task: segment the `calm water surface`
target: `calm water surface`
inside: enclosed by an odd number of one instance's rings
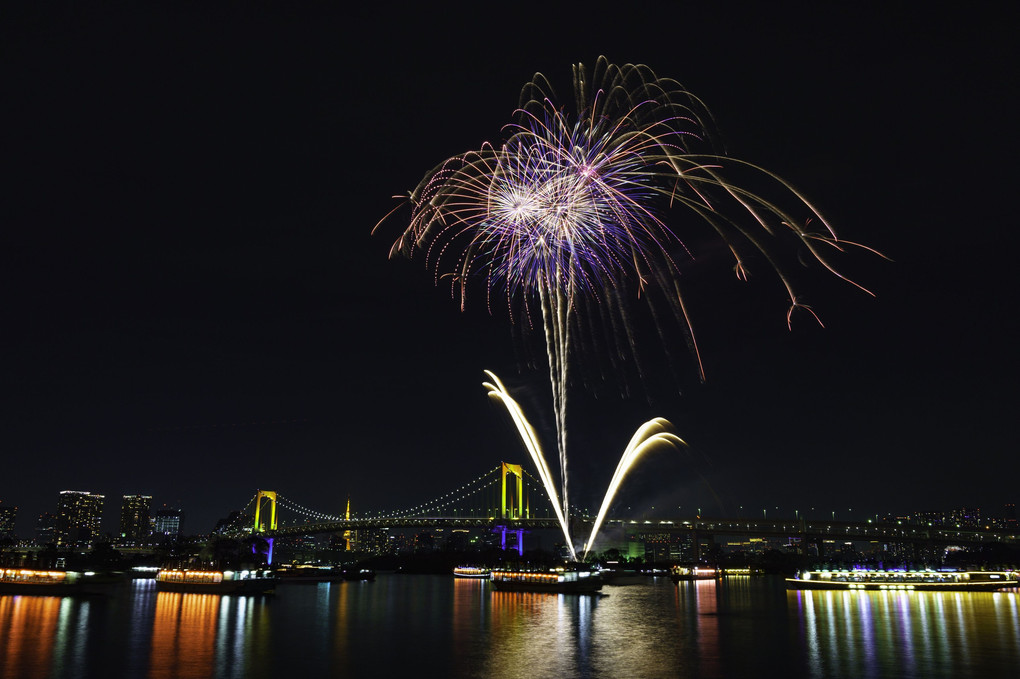
[[[244,597],[156,592],[152,581],[134,581],[106,596],[89,598],[0,596],[0,676],[4,679],[95,677],[203,678],[208,677],[381,677],[414,675],[464,677],[978,677],[1020,677],[1020,593],[1016,589],[993,593],[867,592],[787,592],[780,579],[760,578],[674,584],[666,578],[649,578],[647,584],[605,588],[598,597],[492,592],[488,583],[442,576],[381,575],[372,583],[282,584],[272,596]]]

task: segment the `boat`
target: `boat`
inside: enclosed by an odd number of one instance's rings
[[[343,570],[343,579],[347,581],[374,581],[376,574],[374,570],[369,568],[352,568]]]
[[[280,583],[311,583],[334,582],[343,580],[343,574],[339,569],[328,566],[303,564],[294,566],[283,566],[276,571]]]
[[[279,580],[270,569],[212,571],[168,568],[159,570],[156,577],[156,586],[159,591],[222,594],[256,594],[273,592]]]
[[[453,576],[460,578],[483,579],[490,579],[491,570],[483,567],[467,566],[458,566],[453,569]]]
[[[567,593],[595,593],[602,589],[603,581],[598,571],[582,568],[576,569],[556,569],[548,571],[531,571],[507,569],[503,570],[491,570],[490,581],[494,589],[500,591]]]
[[[20,568],[0,568],[0,594],[6,594],[60,596],[83,593],[86,575],[82,572],[61,570],[43,570]]]
[[[713,580],[721,576],[721,571],[713,567],[696,566],[686,565],[673,565],[670,570],[670,578],[675,582],[699,580]]]
[[[1020,586],[1020,571],[1016,571],[888,570],[849,569],[845,570],[809,570],[800,572],[793,578],[786,578],[787,589],[847,590],[989,591]]]
[[[642,584],[646,584],[651,581],[646,574],[637,570],[614,567],[600,569],[599,573],[605,585],[620,586]]]
[[[720,576],[724,578],[741,577],[756,577],[765,575],[763,569],[756,567],[726,567],[720,569]]]

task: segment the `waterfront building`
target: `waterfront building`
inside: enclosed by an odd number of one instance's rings
[[[914,512],[909,522],[920,525],[931,526],[943,526],[946,522],[946,517],[944,512],[940,511],[922,511],[918,512]]]
[[[639,532],[626,534],[625,542],[606,541],[606,548],[616,548],[622,556],[629,558],[641,558],[648,562],[662,563],[697,560],[700,545],[696,545],[693,539],[690,535],[665,532]]]
[[[0,538],[14,538],[14,527],[18,506],[5,505],[0,499]]]
[[[122,500],[120,519],[120,531],[119,536],[122,541],[136,541],[143,540],[149,537],[151,529],[150,512],[152,496],[144,495],[123,495]]]
[[[395,541],[390,539],[392,538],[390,528],[383,528],[358,531],[359,543],[359,549],[370,554],[378,555],[395,553],[397,550]]]
[[[465,529],[453,529],[447,539],[447,549],[453,551],[466,551],[470,549],[472,545],[470,530]]]
[[[43,512],[38,518],[34,529],[35,535],[35,541],[37,545],[55,544],[56,540],[55,536],[56,516],[48,512]]]
[[[153,530],[153,535],[174,538],[179,538],[183,534],[184,512],[179,509],[171,509],[165,507],[156,511],[152,520]]]
[[[976,528],[981,526],[981,513],[979,508],[969,508],[964,507],[950,511],[949,522],[954,525],[964,528]]]
[[[91,544],[100,534],[103,504],[105,496],[87,491],[68,491],[60,491],[54,529],[54,536],[57,546],[86,546]]]
[[[438,550],[437,542],[433,533],[429,531],[423,531],[415,534],[413,544],[413,552],[417,554],[434,552]]]

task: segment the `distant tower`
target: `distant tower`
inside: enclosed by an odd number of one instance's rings
[[[165,507],[158,510],[154,513],[153,526],[153,535],[177,538],[181,536],[183,532],[184,512],[179,509],[170,509]]]
[[[134,541],[143,540],[149,537],[151,528],[150,519],[151,496],[145,495],[123,495],[122,500],[120,519],[120,539],[126,541]]]
[[[343,532],[343,538],[345,542],[345,551],[351,551],[356,548],[354,544],[357,540],[357,531],[351,531],[349,528]],[[350,521],[351,516],[350,513],[350,496],[348,496],[346,505],[345,516],[345,521]]]
[[[102,510],[105,496],[85,491],[60,491],[56,516],[54,536],[58,546],[87,546],[99,537],[101,530]]]
[[[14,538],[14,526],[18,507],[15,506],[4,505],[2,500],[0,500],[0,538]]]

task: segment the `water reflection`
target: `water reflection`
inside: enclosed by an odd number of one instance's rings
[[[517,676],[525,666],[544,676],[586,676],[592,673],[590,648],[593,611],[598,605],[599,597],[525,592],[499,592],[489,590],[489,652],[483,659],[485,670],[478,676]]]
[[[106,598],[0,596],[0,677],[168,677],[275,678],[299,666],[304,676],[399,676],[408,671],[408,658],[432,676],[684,677],[688,679],[755,676],[810,677],[907,677],[1014,676],[1020,664],[1020,594],[1016,590],[996,593],[786,591],[782,581],[767,578],[673,583],[660,577],[645,584],[606,588],[601,596],[494,592],[488,583],[449,577],[404,575],[379,578],[375,583],[328,583],[282,587],[275,597],[244,597],[156,592],[151,582],[135,583]]]
[[[90,602],[86,600],[79,603],[69,596],[61,599],[58,613],[53,652],[55,674],[60,674],[69,669],[80,667],[84,664],[89,630],[89,622],[91,610]]]
[[[63,599],[59,597],[15,596],[2,596],[0,600],[0,629],[5,630],[0,642],[0,677],[43,676],[48,674],[52,662],[59,610]]]
[[[1020,599],[1016,591],[988,593],[970,592],[854,591],[800,590],[788,592],[788,604],[797,621],[811,676],[869,677],[874,676],[924,677],[952,676],[979,668],[983,676],[1007,676],[1020,666],[1020,637],[1017,633]]]
[[[252,669],[265,667],[269,632],[268,621],[261,615],[262,607],[258,598],[172,592],[159,592],[156,597],[152,628],[148,676],[152,679],[174,678],[187,679],[214,676],[227,678],[253,676]]]
[[[149,675],[150,679],[161,679],[175,677],[186,679],[211,676],[214,665],[214,654],[216,631],[216,620],[220,595],[171,592],[158,592],[152,634]]]

